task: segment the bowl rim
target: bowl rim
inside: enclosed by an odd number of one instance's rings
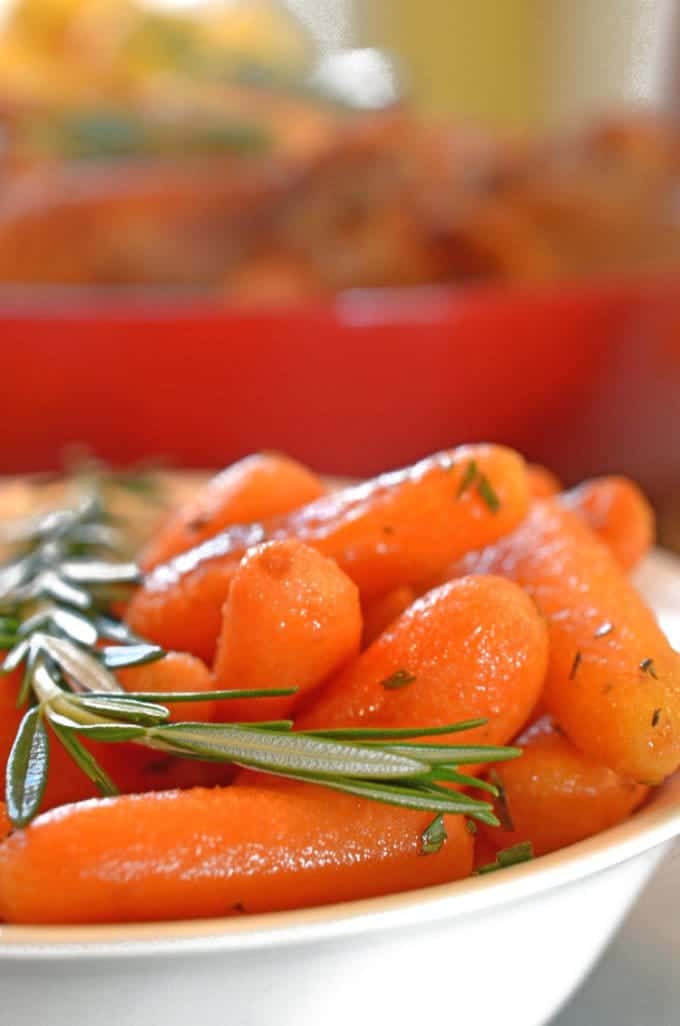
[[[655,792],[643,809],[623,823],[590,838],[539,859],[492,874],[390,895],[291,911],[235,917],[180,921],[86,926],[0,926],[0,963],[7,960],[119,958],[213,952],[238,952],[296,946],[395,928],[405,928],[458,918],[540,894],[612,868],[680,837],[680,770]],[[643,572],[644,579],[655,582],[661,595],[667,598],[680,580],[680,558],[656,550],[648,557]],[[680,602],[676,599],[670,613],[680,614]],[[657,612],[670,611],[663,598]]]

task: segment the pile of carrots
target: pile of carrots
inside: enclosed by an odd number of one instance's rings
[[[123,687],[142,692],[297,687],[290,697],[174,705],[183,719],[251,721],[292,718],[298,728],[434,726],[483,717],[487,723],[455,738],[500,746],[517,740],[524,753],[519,759],[484,768],[501,790],[497,805],[501,826],[470,829],[460,816],[446,816],[446,840],[439,850],[423,856],[421,837],[433,816],[250,771],[170,757],[126,744],[91,746],[124,794],[96,801],[93,786],[55,747],[44,811],[27,829],[10,832],[0,812],[0,918],[11,923],[116,922],[235,915],[363,898],[462,878],[515,842],[530,841],[537,856],[568,845],[624,820],[680,763],[680,661],[628,577],[653,542],[653,514],[637,487],[623,478],[598,479],[566,493],[551,475],[502,446],[465,446],[356,486],[335,488],[292,460],[273,454],[253,455],[222,472],[172,515],[139,557],[147,576],[124,612],[133,630],[170,651],[164,660],[119,673]],[[15,707],[18,680],[10,676],[0,682],[0,766],[4,766],[21,714]]]

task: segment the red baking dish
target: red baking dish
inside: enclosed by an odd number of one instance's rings
[[[155,455],[185,466],[218,466],[254,449],[278,448],[332,474],[368,474],[466,439],[502,440],[568,469],[571,435],[587,422],[589,437],[581,441],[596,450],[597,423],[589,415],[631,353],[652,361],[667,393],[670,382],[680,405],[680,322],[680,275],[651,280],[518,288],[480,287],[352,293],[312,306],[264,310],[229,309],[203,298],[164,299],[28,293],[4,297],[0,304],[2,434],[0,472],[46,469],[57,465],[66,444],[82,442],[116,465]],[[668,422],[677,442],[678,414],[674,408]]]

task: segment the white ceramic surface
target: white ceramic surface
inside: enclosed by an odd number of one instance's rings
[[[645,810],[621,826],[551,856],[491,876],[385,898],[298,912],[220,921],[99,928],[0,928],[0,1022],[5,1026],[183,1026],[194,1021],[204,1026],[317,1026],[375,1025],[410,1026],[415,1022],[463,1022],[477,1026],[542,1026],[569,996],[602,951],[644,885],[680,831],[680,774],[656,794]],[[680,646],[680,562],[656,553],[644,567],[638,578],[675,645]]]

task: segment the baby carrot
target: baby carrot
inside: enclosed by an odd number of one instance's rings
[[[531,841],[535,855],[548,853],[596,834],[626,819],[645,798],[648,789],[629,778],[623,777],[578,751],[548,716],[535,723],[516,740],[524,752],[520,759],[496,766],[494,782],[499,782],[502,789],[502,807],[496,807],[505,828],[480,826],[480,832],[500,849],[524,841]]]
[[[588,481],[561,496],[560,501],[567,508],[577,512],[608,547],[622,567],[627,570],[633,569],[648,552],[654,542],[654,514],[648,501],[639,488],[627,478],[613,476]]]
[[[273,782],[267,787],[255,786],[128,796],[74,805],[42,816],[0,844],[0,918],[11,923],[102,923],[168,920],[267,912],[358,899],[446,882],[468,876],[472,865],[472,839],[461,816],[445,816],[447,839],[438,851],[423,855],[422,836],[433,815],[383,805],[303,783]]]
[[[557,476],[549,469],[539,464],[529,464],[527,468],[529,479],[530,490],[533,498],[547,498],[557,494],[562,491],[562,484]]]
[[[231,700],[218,704],[218,718],[227,718],[232,721],[287,718],[301,696],[358,654],[362,625],[358,591],[356,586],[334,561],[297,540],[270,542],[250,550],[235,573],[224,610],[215,668],[218,687],[226,689],[298,688],[298,694],[289,697]]]
[[[221,624],[221,613],[236,567],[246,548],[261,541],[296,538],[332,558],[356,582],[364,599],[384,594],[395,587],[427,581],[465,551],[488,544],[512,530],[526,513],[529,497],[526,467],[518,455],[503,447],[479,445],[438,454],[411,467],[323,497],[282,518],[270,521],[265,527],[236,525],[153,571],[132,600],[126,617],[137,632],[168,647],[190,652],[211,661]]]
[[[146,547],[141,559],[142,567],[147,570],[212,537],[231,524],[259,521],[287,513],[323,495],[325,490],[322,481],[304,466],[285,456],[274,453],[259,453],[247,457],[228,467],[200,489],[193,499],[174,513],[166,524]]]
[[[557,500],[536,501],[525,521],[513,535],[479,553],[468,555],[453,568],[457,574],[488,573],[505,575],[525,587],[548,621],[551,657],[542,702],[580,750],[619,773],[645,783],[657,783],[680,766],[680,657],[673,651],[651,612],[610,552],[575,513],[564,509]]]
[[[403,612],[414,602],[417,596],[415,590],[409,586],[404,586],[392,590],[383,596],[367,601],[362,607],[363,619],[362,649],[367,647]]]
[[[185,653],[169,652],[161,659],[144,665],[117,671],[117,677],[120,683],[127,691],[148,692],[205,692],[215,690],[218,686],[213,675],[206,665],[196,658]],[[196,721],[211,721],[214,717],[216,707],[214,701],[185,702],[168,705],[173,720]]]
[[[499,578],[467,577],[435,589],[411,605],[359,658],[333,678],[311,701],[295,724],[302,729],[351,726],[390,727],[439,725],[476,718],[488,718],[488,724],[455,737],[491,744],[503,744],[513,737],[529,717],[542,687],[547,664],[547,634],[544,622],[525,593],[513,583]]]

